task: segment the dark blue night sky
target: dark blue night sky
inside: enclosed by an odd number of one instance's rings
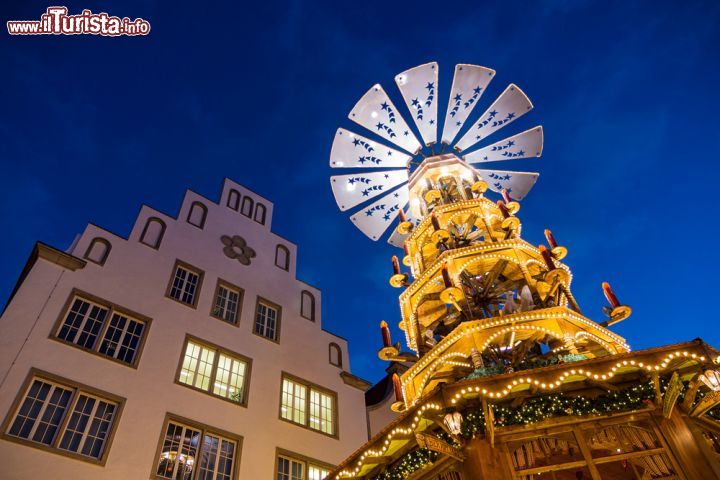
[[[223,177],[230,177],[275,202],[274,231],[299,245],[298,276],[323,290],[323,327],[350,339],[353,372],[372,381],[382,376],[384,366],[375,353],[380,344],[378,321],[398,322],[397,291],[388,285],[392,247],[366,239],[336,207],[329,186],[328,154],[336,127],[350,125],[345,117],[355,102],[372,84],[380,81],[401,105],[391,78],[407,68],[436,59],[440,64],[440,100],[446,100],[455,63],[477,63],[498,71],[476,115],[510,82],[515,82],[531,97],[536,109],[503,131],[511,134],[542,122],[546,140],[543,158],[491,165],[498,168],[540,171],[541,177],[520,211],[525,239],[538,244],[548,226],[570,251],[567,261],[574,273],[574,292],[585,314],[600,321],[605,302],[599,283],[608,279],[623,303],[633,306],[635,315],[615,328],[635,349],[701,338],[718,347],[718,220],[717,216],[720,60],[720,2],[603,2],[560,0],[545,2],[411,2],[401,7],[394,2],[271,3],[92,2],[65,2],[72,14],[84,9],[149,20],[153,29],[149,37],[13,37],[1,32],[0,208],[0,300],[6,300],[36,239],[64,249],[89,221],[126,236],[142,202],[174,214],[187,187],[216,200]],[[3,2],[2,20],[37,19],[51,3]]]

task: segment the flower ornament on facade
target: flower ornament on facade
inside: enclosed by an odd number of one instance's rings
[[[244,238],[238,235],[230,236],[224,235],[220,238],[223,245],[224,245],[223,252],[226,256],[232,259],[237,259],[242,265],[250,265],[251,261],[256,255],[255,250],[248,246]]]

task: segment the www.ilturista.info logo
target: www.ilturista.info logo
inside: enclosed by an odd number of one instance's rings
[[[126,36],[148,35],[151,29],[149,22],[141,18],[133,20],[126,17],[122,18],[111,16],[104,12],[96,14],[87,9],[83,10],[80,15],[68,15],[68,7],[55,6],[48,8],[39,21],[7,21],[8,34],[13,35],[72,35],[85,34],[109,36],[128,35]]]

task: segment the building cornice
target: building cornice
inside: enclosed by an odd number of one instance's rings
[[[84,268],[87,262],[73,255],[69,254],[40,241],[36,242],[30,255],[3,309],[2,313],[4,313],[13,298],[34,266],[38,259],[41,259],[54,264],[64,269],[72,271]]]

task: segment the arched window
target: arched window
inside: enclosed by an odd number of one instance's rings
[[[187,222],[197,227],[202,229],[204,226],[207,214],[207,207],[200,202],[196,201],[192,203],[188,215]]]
[[[259,223],[264,225],[265,224],[266,214],[266,207],[262,204],[261,203],[257,203],[255,209],[254,220]]]
[[[315,299],[313,295],[307,290],[303,290],[301,293],[301,316],[311,321],[315,321]]]
[[[165,233],[166,225],[162,220],[156,217],[148,218],[141,234],[140,241],[142,243],[153,248],[158,249]]]
[[[245,196],[242,200],[241,213],[249,218],[252,218],[253,212],[253,200],[249,197]]]
[[[103,265],[107,259],[112,247],[109,241],[100,237],[95,237],[90,243],[85,253],[84,258],[99,265]]]
[[[241,197],[239,192],[235,189],[231,189],[228,195],[227,206],[236,211],[238,211],[240,206],[240,199]]]
[[[333,342],[329,344],[329,363],[335,366],[342,368],[342,351],[339,345]]]
[[[288,248],[282,245],[277,245],[276,249],[275,260],[275,265],[280,268],[284,270],[289,270],[289,258],[290,256]]]

